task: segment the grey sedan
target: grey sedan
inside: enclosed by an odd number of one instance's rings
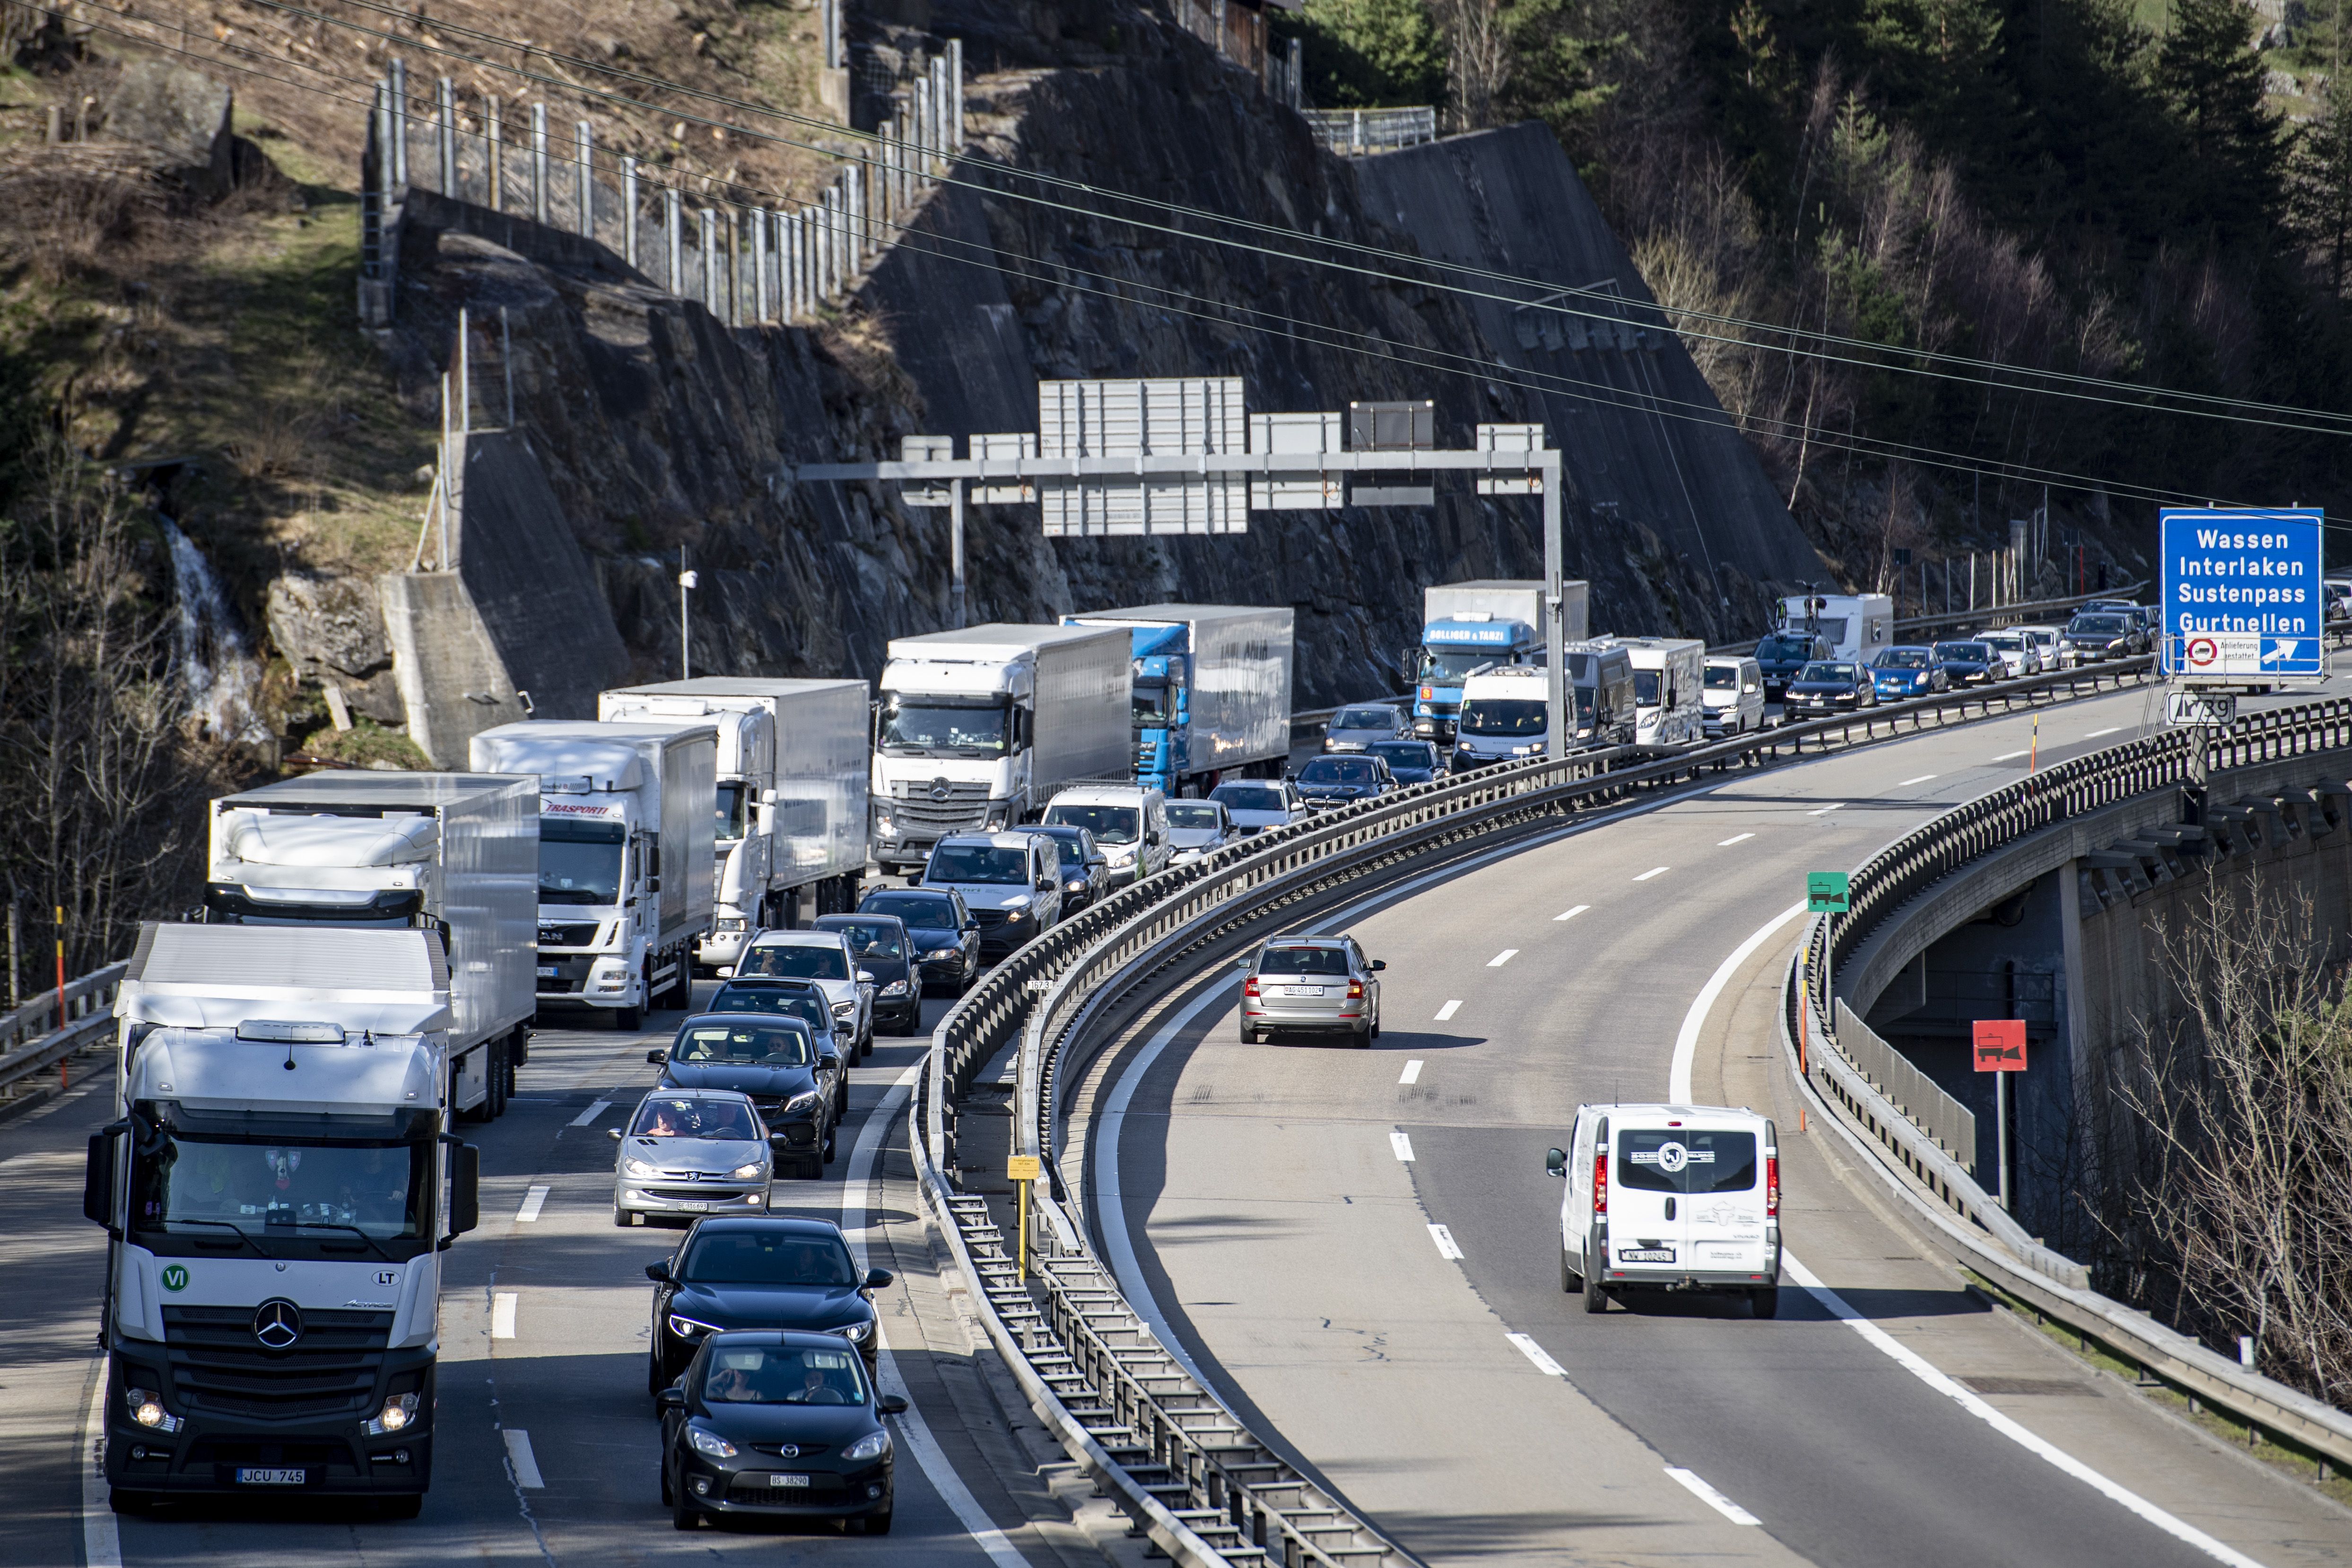
[[[1277,1029],[1346,1034],[1356,1046],[1367,1046],[1380,1035],[1380,973],[1385,963],[1368,959],[1352,938],[1286,937],[1265,942],[1254,956],[1237,962],[1244,971],[1240,1032],[1244,1043],[1255,1045]]]
[[[1191,860],[1219,850],[1234,837],[1234,825],[1223,802],[1213,798],[1205,801],[1171,801],[1167,804],[1172,862]]]
[[[767,1213],[773,1167],[769,1134],[748,1096],[737,1091],[661,1088],[645,1097],[625,1132],[614,1129],[611,1135],[620,1143],[615,1170],[614,1221],[621,1226],[674,1219],[687,1221],[709,1213]]]
[[[1330,721],[1322,748],[1325,752],[1361,752],[1375,742],[1412,739],[1412,721],[1401,708],[1387,704],[1360,704],[1340,709]]]

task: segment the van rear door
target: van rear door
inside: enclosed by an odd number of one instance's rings
[[[1609,1210],[1609,1266],[1638,1273],[1667,1274],[1683,1268],[1686,1253],[1684,1237],[1687,1208],[1682,1183],[1689,1160],[1682,1129],[1621,1125],[1615,1130]]]
[[[1686,1128],[1683,1211],[1685,1267],[1696,1273],[1769,1273],[1764,1186],[1771,1135],[1753,1122],[1745,1125]]]

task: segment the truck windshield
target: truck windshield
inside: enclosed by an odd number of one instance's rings
[[[1476,669],[1500,662],[1495,649],[1424,649],[1416,683],[1456,685]]]
[[[1465,702],[1458,728],[1462,734],[1503,737],[1540,735],[1546,731],[1547,704],[1539,700],[1482,700]]]
[[[427,1220],[427,1182],[435,1168],[431,1144],[393,1141],[352,1142],[194,1133],[165,1122],[136,1146],[132,1173],[131,1223],[135,1230],[229,1240],[228,1226],[250,1239],[319,1232],[307,1239],[332,1241],[335,1227],[356,1229],[372,1239],[423,1238]]]
[[[1137,687],[1131,691],[1132,721],[1136,728],[1167,728],[1170,720],[1169,687]]]
[[[883,714],[879,747],[887,756],[1003,756],[1007,749],[1007,706],[1001,697],[964,700],[932,697],[892,698]]]
[[[935,847],[926,872],[927,881],[950,883],[1025,884],[1029,879],[1027,850],[984,844],[948,844]]]
[[[1138,838],[1139,812],[1133,806],[1064,804],[1050,805],[1044,820],[1046,825],[1081,827],[1090,830],[1098,843],[1117,846],[1133,844]]]
[[[622,823],[543,816],[540,826],[540,902],[550,904],[617,905],[620,901],[626,827]]]
[[[748,790],[741,781],[721,781],[716,786],[715,837],[719,842],[725,843],[741,839],[746,836],[748,821]]]

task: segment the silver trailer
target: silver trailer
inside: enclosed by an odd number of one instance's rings
[[[1216,774],[1278,767],[1289,755],[1295,612],[1288,607],[1160,604],[1065,616],[1065,626],[1127,626],[1131,638],[1136,780],[1174,797],[1189,784],[1207,784]]]
[[[1424,624],[1481,617],[1521,623],[1541,633],[1545,624],[1542,612],[1543,583],[1530,580],[1476,580],[1456,584],[1430,585],[1424,591]],[[1580,580],[1569,580],[1561,584],[1566,639],[1578,640],[1589,637],[1588,584]]]

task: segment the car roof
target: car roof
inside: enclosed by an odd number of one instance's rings
[[[740,1090],[703,1087],[658,1087],[647,1090],[639,1100],[640,1109],[646,1100],[657,1097],[667,1099],[686,1098],[732,1100],[750,1106],[751,1102],[749,1095]],[[727,1016],[738,1018],[741,1015]]]
[[[1128,784],[1076,785],[1057,791],[1048,803],[1048,809],[1057,804],[1097,805],[1136,805],[1146,795],[1161,793],[1145,786]]]
[[[837,931],[827,930],[820,931],[803,928],[782,930],[770,929],[761,931],[754,940],[751,946],[834,946],[843,940]]]
[[[710,1216],[697,1223],[696,1233],[715,1232],[763,1231],[797,1235],[821,1235],[839,1237],[843,1233],[835,1223],[819,1218],[772,1215],[751,1215]]]
[[[734,976],[723,981],[719,988],[721,992],[733,987],[775,989],[779,990],[794,988],[814,993],[821,993],[821,987],[814,981],[797,977],[777,976]],[[883,917],[870,915],[869,919],[879,919]]]
[[[1286,948],[1344,948],[1349,939],[1339,937],[1282,936],[1269,939],[1260,945],[1265,949]]]
[[[698,1025],[712,1025],[734,1027],[750,1021],[807,1029],[811,1027],[807,1021],[791,1015],[746,1014],[736,1012],[703,1012],[690,1015],[681,1020],[677,1027],[678,1032]]]
[[[1590,1103],[1579,1109],[1608,1115],[1614,1121],[1627,1119],[1635,1121],[1669,1120],[1713,1121],[1761,1122],[1769,1119],[1747,1107],[1728,1107],[1655,1102],[1619,1102],[1615,1103]]]
[[[934,847],[980,845],[995,847],[1025,848],[1037,835],[1030,829],[1024,829],[990,833],[969,832],[942,835],[935,843]]]
[[[810,929],[837,931],[848,929],[842,922],[863,921],[898,921],[898,917],[876,911],[829,914],[817,917]]]

